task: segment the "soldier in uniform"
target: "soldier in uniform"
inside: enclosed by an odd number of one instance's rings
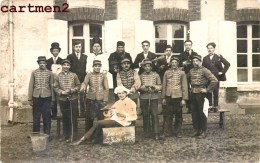
[[[164,75],[162,90],[162,103],[166,105],[166,109],[164,113],[164,123],[165,121],[164,130],[164,136],[168,137],[172,135],[172,133],[173,113],[175,113],[175,135],[177,138],[181,138],[181,128],[183,119],[182,114],[182,105],[185,105],[185,100],[189,99],[188,98],[188,91],[187,78],[184,72],[178,68],[179,63],[179,59],[175,57],[174,57],[172,58],[171,59],[171,69],[167,70]]]
[[[142,64],[144,71],[140,76],[141,83],[141,87],[139,88],[140,94],[140,106],[142,110],[143,120],[143,125],[144,135],[146,138],[151,136],[151,132],[153,132],[155,140],[159,140],[159,128],[158,107],[158,103],[159,95],[158,91],[160,91],[162,87],[161,82],[159,75],[155,72],[152,71],[152,63],[149,59],[145,59]],[[150,113],[151,115],[152,122],[150,119]],[[152,123],[149,122],[151,121]]]
[[[61,72],[55,77],[54,88],[55,92],[57,93],[59,100],[60,107],[62,114],[63,134],[63,138],[60,140],[65,140],[66,142],[70,142],[70,138],[73,142],[76,139],[77,135],[77,119],[78,99],[78,91],[80,87],[80,82],[76,74],[69,71],[70,67],[71,64],[69,60],[66,59],[62,61],[62,72]]]
[[[192,59],[194,55],[198,55],[197,53],[193,51],[192,46],[193,42],[190,40],[186,40],[184,43],[184,49],[185,47],[184,53],[183,51],[180,55],[180,62],[179,67],[182,67],[187,77],[187,74],[193,66],[192,61]],[[187,105],[186,105],[188,109],[188,113],[192,112],[191,111],[190,94],[191,96],[190,91],[190,81],[188,80],[189,97],[189,100],[187,100]]]
[[[112,75],[113,79],[113,88],[115,89],[117,87],[116,78],[117,73],[122,70],[121,63],[122,60],[126,58],[128,58],[130,61],[132,66],[132,56],[131,58],[130,53],[125,52],[125,43],[122,41],[118,41],[117,44],[117,50],[113,53],[111,53],[108,59],[109,63],[109,71]],[[118,97],[115,93],[115,101],[119,100],[118,99]]]
[[[139,96],[137,89],[138,90],[141,84],[141,82],[139,76],[137,72],[131,68],[131,61],[127,58],[126,58],[121,61],[122,70],[117,74],[117,86],[123,86],[130,90],[129,97],[130,98],[131,98],[136,104]]]
[[[28,92],[28,102],[29,100],[31,106],[33,106],[33,132],[40,132],[40,125],[41,115],[43,118],[43,125],[44,125],[43,129],[44,133],[50,135],[51,121],[51,105],[55,100],[55,98],[53,88],[53,76],[52,72],[47,69],[46,66],[47,65],[45,56],[39,56],[37,61],[39,65],[39,68],[33,71],[31,75]]]
[[[200,55],[194,55],[193,58],[193,67],[188,74],[188,78],[190,79],[191,83],[191,103],[192,119],[194,130],[192,136],[198,136],[201,138],[205,138],[206,136],[207,124],[207,118],[204,113],[203,111],[204,101],[205,96],[206,98],[206,93],[210,93],[214,90],[218,83],[218,81],[214,75],[206,68],[202,66],[201,57]]]
[[[92,72],[88,72],[83,83],[82,83],[80,91],[82,92],[86,92],[87,88],[88,87],[89,87],[88,91],[86,94],[86,99],[87,108],[86,112],[85,129],[87,131],[93,126],[93,122],[96,117],[99,120],[103,118],[102,113],[103,112],[99,110],[104,106],[105,106],[108,101],[108,91],[109,93],[108,81],[106,73],[101,73],[100,70],[102,65],[100,60],[94,60],[93,63],[93,70]]]

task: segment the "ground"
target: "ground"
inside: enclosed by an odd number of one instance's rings
[[[136,138],[137,142],[133,145],[118,145],[106,146],[99,144],[85,144],[77,146],[71,146],[69,143],[61,142],[54,138],[47,146],[47,150],[39,153],[33,153],[31,142],[29,136],[32,128],[32,124],[17,124],[10,126],[2,126],[1,131],[1,158],[2,162],[102,162],[185,162],[260,162],[260,132],[260,114],[249,114],[247,115],[228,115],[225,130],[219,128],[218,124],[208,124],[208,135],[205,139],[191,138],[192,126],[187,124],[191,121],[190,115],[184,116],[183,137],[179,139],[172,137],[167,138],[163,141],[155,141],[152,139],[145,139],[143,136],[142,127],[138,126],[136,129]],[[80,135],[83,135],[84,129],[84,124],[83,121],[79,123],[79,129]],[[209,117],[209,122],[218,120],[218,116],[214,115]],[[55,137],[55,123],[53,123],[52,133]]]

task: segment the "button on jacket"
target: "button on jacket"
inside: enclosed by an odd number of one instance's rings
[[[162,90],[162,98],[166,98],[164,97],[169,96],[172,98],[178,98],[182,97],[182,99],[187,100],[188,98],[188,88],[187,79],[184,71],[182,71],[178,68],[179,69],[171,69],[166,71],[164,75]]]

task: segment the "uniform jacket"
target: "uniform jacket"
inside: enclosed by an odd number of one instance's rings
[[[51,71],[52,71],[51,67],[54,63],[53,57],[52,57],[48,59],[47,62],[47,69]],[[60,64],[60,66],[62,62],[62,58],[58,57],[56,61],[56,64]]]
[[[162,96],[163,100],[166,96],[168,96],[172,98],[178,98],[182,97],[182,99],[187,100],[188,100],[188,89],[187,78],[184,71],[182,71],[178,68],[179,69],[170,69],[165,72],[163,81],[162,92]]]
[[[154,72],[150,72],[150,73],[143,72],[140,76],[141,83],[141,87],[139,88],[140,94],[140,99],[149,99],[149,92],[146,86],[153,86],[151,94],[151,99],[156,99],[160,98],[159,95],[159,91],[161,91],[162,87],[160,78],[158,74],[159,73]]]
[[[137,55],[134,62],[133,67],[135,68],[139,68],[138,74],[140,75],[141,74],[145,71],[144,70],[141,66],[140,68],[140,64],[145,58],[145,57],[143,53],[143,52],[138,54]],[[148,58],[152,61],[153,60],[156,58],[156,54],[149,51],[147,57]],[[151,70],[156,71],[156,68],[154,62],[152,67],[154,68]]]
[[[141,85],[140,77],[139,77],[138,73],[134,70],[130,69],[129,71],[120,71],[117,75],[117,86],[121,86],[120,85],[125,87],[130,90],[134,90],[136,91],[132,93],[134,94],[130,94],[129,96],[131,99],[135,99],[138,98],[139,95],[137,91]]]
[[[47,69],[43,70],[37,69],[32,72],[29,85],[28,94],[28,98],[29,102],[33,97],[37,98],[41,98],[52,97],[52,101],[55,101],[55,99],[53,85],[54,78],[52,72]]]
[[[226,77],[225,73],[226,73],[230,66],[230,63],[221,55],[213,54],[213,57],[211,61],[210,56],[210,55],[205,56],[203,59],[202,65],[206,68],[210,70],[215,76],[219,81],[226,81]],[[218,75],[219,71],[220,72],[224,73],[222,75]],[[223,69],[222,63],[224,64],[224,68]]]
[[[212,92],[215,88],[217,86],[218,82],[217,78],[206,68],[202,66],[201,66],[197,68],[192,68],[187,75],[191,82],[191,89],[192,93],[201,93],[202,88],[203,89],[207,89],[205,90],[209,93],[213,93]]]
[[[108,54],[104,53],[100,53],[97,55],[93,54],[95,53],[92,53],[88,54],[88,55],[86,68],[87,72],[92,72],[93,70],[93,61],[96,60],[100,60],[102,65],[101,68],[101,72],[106,71],[106,73],[109,69],[108,58]]]
[[[74,52],[73,53],[67,56],[67,59],[71,62],[71,66],[70,71],[74,73],[76,73],[76,75],[77,75],[80,82],[81,83],[83,82],[86,75],[86,71],[87,57],[85,54],[81,54],[80,58],[79,60]]]
[[[190,70],[192,67],[193,69],[192,59],[194,55],[198,55],[197,53],[192,50],[191,49],[191,54],[188,53],[190,52],[185,51],[181,53],[179,58],[180,60],[180,62],[179,67],[183,67],[183,69],[186,75]],[[188,64],[184,66],[183,63],[184,62],[187,61]]]
[[[111,118],[111,120],[114,120],[119,123],[123,126],[128,126],[133,122],[131,121],[135,121],[137,118],[136,105],[134,101],[133,101],[128,97],[126,97],[126,98],[122,100],[120,99],[117,101],[116,101],[112,107],[112,108],[116,114],[114,114]]]
[[[108,81],[106,73],[98,73],[90,72],[89,74],[88,72],[84,80],[85,81],[81,84],[81,88],[85,88],[86,89],[89,85],[88,93],[87,91],[86,98],[94,100],[101,100],[108,101],[108,91],[109,93]]]
[[[71,72],[68,72],[66,75],[64,71],[60,72],[55,78],[54,85],[54,89],[57,94],[59,98],[59,100],[65,101],[66,100],[68,96],[66,95],[62,95],[61,92],[66,90],[67,89],[73,89],[73,92],[71,94],[70,99],[77,99],[78,97],[78,91],[80,87],[80,82],[76,74]]]

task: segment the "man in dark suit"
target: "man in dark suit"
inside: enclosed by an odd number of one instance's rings
[[[67,56],[67,58],[70,62],[71,64],[70,71],[77,74],[75,75],[77,75],[80,82],[81,83],[83,82],[86,75],[86,69],[87,59],[87,55],[83,54],[81,51],[82,47],[82,43],[79,41],[75,41],[73,44],[73,53]],[[81,117],[85,117],[84,97],[84,94],[82,93],[80,93],[80,115],[78,111],[78,115]]]
[[[192,60],[193,56],[198,55],[197,53],[192,50],[192,44],[193,44],[191,40],[186,40],[184,43],[184,48],[185,48],[184,52],[181,53],[179,59],[180,57],[180,63],[179,67],[182,67],[184,72],[185,72],[185,73],[187,77],[187,73],[193,68]],[[191,103],[190,99],[191,99],[190,87],[191,89],[190,82],[188,79],[189,100],[186,101],[186,105],[188,109],[188,113],[192,112],[191,111]]]
[[[59,73],[61,71],[61,67],[62,59],[59,57],[58,56],[61,50],[60,46],[59,48],[59,43],[55,42],[54,41],[51,45],[50,52],[52,53],[53,57],[50,58],[46,61],[47,65],[47,69],[51,71],[55,74]],[[51,106],[51,115],[54,120],[57,116],[57,99],[56,102],[55,100]],[[54,95],[56,98],[55,92]]]
[[[155,53],[150,52],[149,50],[150,46],[150,42],[146,40],[145,40],[140,44],[142,44],[143,52],[142,52],[138,54],[137,55],[134,62],[133,67],[135,68],[139,68],[138,74],[140,75],[141,74],[145,71],[144,70],[141,65],[142,61],[147,58],[152,61],[155,59],[156,59],[156,57]],[[153,69],[151,70],[155,71],[156,69],[154,62],[152,64]]]
[[[216,45],[214,42],[211,42],[206,45],[209,54],[203,58],[203,60],[202,64],[205,68],[209,69],[214,76],[219,80],[217,81],[225,81],[226,79],[225,73],[226,73],[230,66],[230,64],[222,55],[214,53]],[[214,113],[218,111],[218,104],[219,86],[219,82],[217,86],[214,90],[213,93],[213,102],[212,99],[212,93],[207,94],[207,99],[209,100],[210,108],[210,109],[214,109]],[[223,63],[224,67],[222,65]]]
[[[131,55],[130,54],[130,53],[125,52],[125,43],[122,41],[118,41],[117,44],[117,50],[115,52],[111,53],[108,59],[109,63],[109,71],[112,75],[113,79],[113,88],[115,89],[117,87],[117,83],[116,78],[118,72],[122,70],[121,61],[126,58],[128,58],[130,61],[131,66],[133,64]],[[115,101],[117,101],[119,99],[116,93],[115,95]]]

